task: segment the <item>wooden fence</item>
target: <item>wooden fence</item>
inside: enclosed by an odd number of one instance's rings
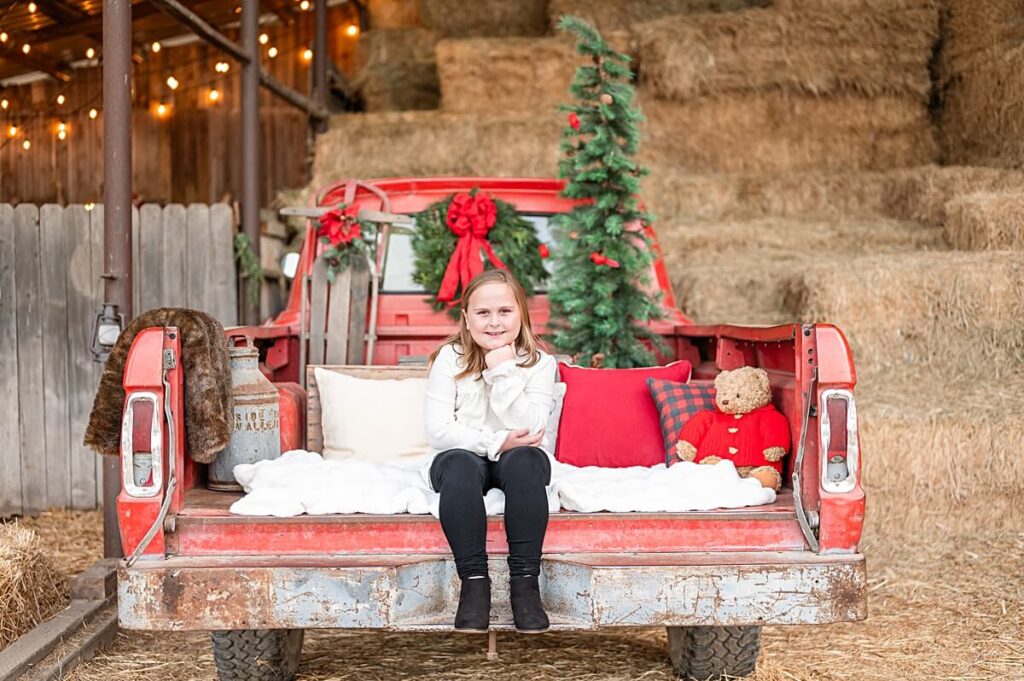
[[[33,513],[49,507],[94,508],[100,503],[102,489],[99,457],[81,443],[102,366],[94,361],[89,348],[92,316],[102,300],[103,207],[0,204],[0,517]],[[210,311],[225,325],[237,324],[236,278],[232,245],[235,230],[233,212],[227,204],[147,205],[133,212],[134,306],[136,313],[159,306],[183,306]]]

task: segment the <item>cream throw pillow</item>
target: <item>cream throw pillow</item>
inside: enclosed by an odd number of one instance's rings
[[[423,417],[427,378],[385,379],[361,379],[315,367],[315,375],[320,395],[325,459],[351,456],[372,462],[388,462],[428,454]]]

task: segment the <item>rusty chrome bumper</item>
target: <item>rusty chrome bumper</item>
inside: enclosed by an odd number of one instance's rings
[[[174,630],[212,630],[290,628],[363,628],[412,631],[451,628],[458,595],[458,581],[452,561],[435,556],[251,557],[173,557],[163,560],[140,561],[128,569],[122,561],[117,574],[120,624],[127,629]],[[541,580],[542,595],[554,629],[584,630],[608,627],[789,624],[821,624],[866,618],[866,573],[862,554],[824,555],[794,553],[609,554],[545,555]],[[490,567],[493,584],[492,628],[511,628],[511,614],[507,598],[507,570],[502,558],[492,558]]]

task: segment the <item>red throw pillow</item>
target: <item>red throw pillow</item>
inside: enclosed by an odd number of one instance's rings
[[[665,452],[665,463],[675,460],[675,446],[678,441],[683,425],[696,414],[702,411],[715,408],[715,389],[712,383],[683,383],[652,378],[646,382],[659,412]]]
[[[558,461],[576,466],[624,467],[635,466],[650,466],[665,463],[665,450],[658,411],[648,389],[647,379],[652,378],[681,382],[688,382],[691,372],[691,363],[683,360],[665,366],[624,369],[596,369],[560,364],[560,377],[567,387],[557,439],[555,456]]]

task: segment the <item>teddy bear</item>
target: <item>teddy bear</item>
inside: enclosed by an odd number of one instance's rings
[[[724,459],[732,460],[740,477],[754,477],[765,487],[779,491],[782,480],[782,460],[790,448],[790,432],[788,419],[772,405],[769,379],[766,370],[746,366],[733,370],[720,372],[714,381],[716,409],[699,412],[684,424],[674,451],[680,460],[712,465]]]

